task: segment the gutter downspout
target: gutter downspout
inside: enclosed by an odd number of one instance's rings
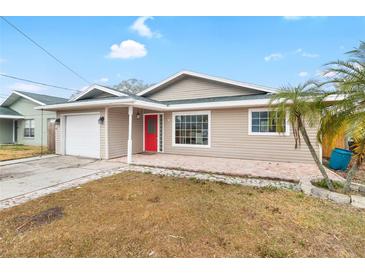
[[[43,154],[43,107],[41,110],[41,157]]]

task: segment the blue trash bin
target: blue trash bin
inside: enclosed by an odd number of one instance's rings
[[[329,163],[329,167],[335,170],[341,170],[345,171],[347,168],[351,160],[352,154],[353,153],[349,150],[337,148],[336,148],[332,151]]]

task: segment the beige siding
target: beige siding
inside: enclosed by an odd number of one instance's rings
[[[235,158],[258,160],[293,162],[301,162],[308,163],[313,161],[310,154],[309,150],[306,146],[303,141],[300,149],[294,149],[294,141],[291,131],[289,136],[260,136],[248,135],[248,108],[239,108],[235,109],[211,110],[211,148],[178,147],[172,146],[172,112],[165,113],[164,124],[165,122],[164,139],[164,153],[190,155]],[[308,129],[309,136],[317,149],[317,153],[319,153],[319,147],[316,141],[316,133],[314,129]]]
[[[107,111],[109,112],[108,118],[109,132],[108,130],[109,148],[109,158],[114,158],[122,156],[127,155],[128,128],[128,108],[125,107],[121,108],[111,108]],[[133,117],[132,130],[132,138],[133,142],[132,153],[138,153],[142,152],[143,148],[143,139],[142,132],[143,121],[141,111],[142,110],[134,109]],[[140,112],[140,117],[138,120],[136,116]]]
[[[303,141],[300,149],[294,149],[294,141],[291,131],[289,136],[262,136],[248,135],[248,108],[237,108],[231,109],[211,110],[211,148],[177,147],[172,145],[172,112],[164,112],[164,152],[172,154],[204,156],[234,158],[258,160],[292,162],[312,163],[313,161],[309,152]],[[101,157],[105,158],[106,141],[105,139],[108,134],[109,144],[109,158],[119,157],[127,154],[128,124],[128,109],[125,107],[121,108],[112,108],[108,109],[108,122],[104,123],[101,127],[100,137]],[[143,149],[143,114],[149,111],[134,109],[133,118],[133,153],[140,153]],[[56,153],[61,154],[62,150],[61,144],[62,126],[60,126],[56,132]],[[319,147],[316,141],[316,130],[312,128],[308,130],[309,135],[319,155]],[[76,112],[99,112],[104,115],[104,109],[86,110]],[[109,124],[109,132],[105,134],[104,125]],[[58,117],[63,113],[70,113],[70,111],[58,112]],[[141,114],[138,120],[136,116],[137,112]]]
[[[191,99],[202,98],[217,97],[228,96],[247,95],[252,94],[263,93],[245,88],[241,88],[215,82],[192,77],[186,77],[154,93],[150,94],[146,94],[149,98],[162,101],[171,100]]]
[[[64,135],[63,131],[65,127],[63,118],[61,121],[60,119],[61,123],[60,125],[56,127],[56,133],[55,131],[56,137],[55,136],[56,142],[56,154],[63,154],[64,151],[63,144],[64,143],[62,139]],[[86,109],[84,110],[72,110],[58,111],[57,114],[57,118],[61,118],[62,116],[64,114],[73,113],[71,114],[80,113],[91,113],[99,112],[101,117],[105,115],[105,110],[103,109]],[[104,159],[106,158],[105,147],[105,123],[101,125],[100,126],[100,156],[103,160]]]

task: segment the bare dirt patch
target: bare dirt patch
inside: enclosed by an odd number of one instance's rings
[[[32,216],[18,216],[14,218],[13,222],[16,227],[15,231],[20,232],[24,232],[34,227],[37,227],[46,224],[48,224],[54,221],[63,217],[63,208],[61,207],[53,207],[55,208],[50,208],[34,215]]]
[[[0,211],[0,256],[5,257],[365,257],[365,211],[306,196],[301,193],[285,190],[267,188],[263,189],[170,177],[132,172],[127,172],[92,182],[80,187],[49,195],[16,207]],[[15,230],[14,218],[18,216],[33,216],[54,207],[63,207],[64,216],[48,223],[33,227],[20,233]]]

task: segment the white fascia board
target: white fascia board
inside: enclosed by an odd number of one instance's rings
[[[27,99],[38,104],[42,106],[46,105],[45,104],[28,96],[21,93],[22,92],[13,91],[13,93],[17,95]]]
[[[87,94],[91,91],[95,89],[97,89],[110,94],[120,97],[127,96],[127,95],[121,92],[118,92],[112,89],[110,89],[106,87],[94,84],[92,85],[86,89],[81,93],[75,97],[69,100],[69,102],[73,102],[78,100]]]
[[[12,92],[11,94],[6,97],[2,102],[0,105],[1,106],[7,106],[6,102],[8,101],[13,94]]]
[[[168,110],[168,107],[166,105],[155,103],[148,102],[144,102],[139,100],[135,100],[133,104],[133,106],[144,109],[146,109],[158,111]]]
[[[11,97],[15,95],[18,96],[22,97],[31,101],[39,105],[44,106],[45,104],[28,96],[21,93],[17,91],[12,91],[12,93],[2,102],[0,106],[7,106],[7,102]]]
[[[153,90],[165,84],[182,75],[184,75],[196,77],[208,80],[219,82],[236,86],[241,87],[253,89],[270,93],[274,93],[277,91],[274,89],[270,88],[252,84],[242,82],[238,81],[230,80],[222,78],[211,76],[199,73],[188,71],[182,71],[164,80],[159,83],[148,88],[136,94],[140,96],[141,96],[148,93]]]
[[[0,115],[0,118],[5,119],[24,119],[24,116],[9,115]]]
[[[128,98],[124,98],[126,99],[117,99],[103,100],[97,101],[81,102],[75,101],[77,102],[72,102],[60,104],[49,105],[36,107],[35,109],[53,110],[75,108],[84,107],[104,106],[103,107],[110,105],[118,105],[118,104],[122,105],[128,103],[133,103],[134,101],[135,100]]]
[[[67,109],[85,107],[100,107],[122,105],[132,105],[136,107],[154,110],[165,111],[190,110],[199,109],[229,108],[238,107],[247,107],[264,106],[268,106],[271,100],[267,99],[262,99],[244,100],[236,101],[214,102],[183,104],[170,105],[168,106],[156,103],[142,101],[128,98],[129,99],[113,99],[100,101],[82,102],[76,102],[61,104],[36,107],[35,109],[53,110],[62,109]]]

